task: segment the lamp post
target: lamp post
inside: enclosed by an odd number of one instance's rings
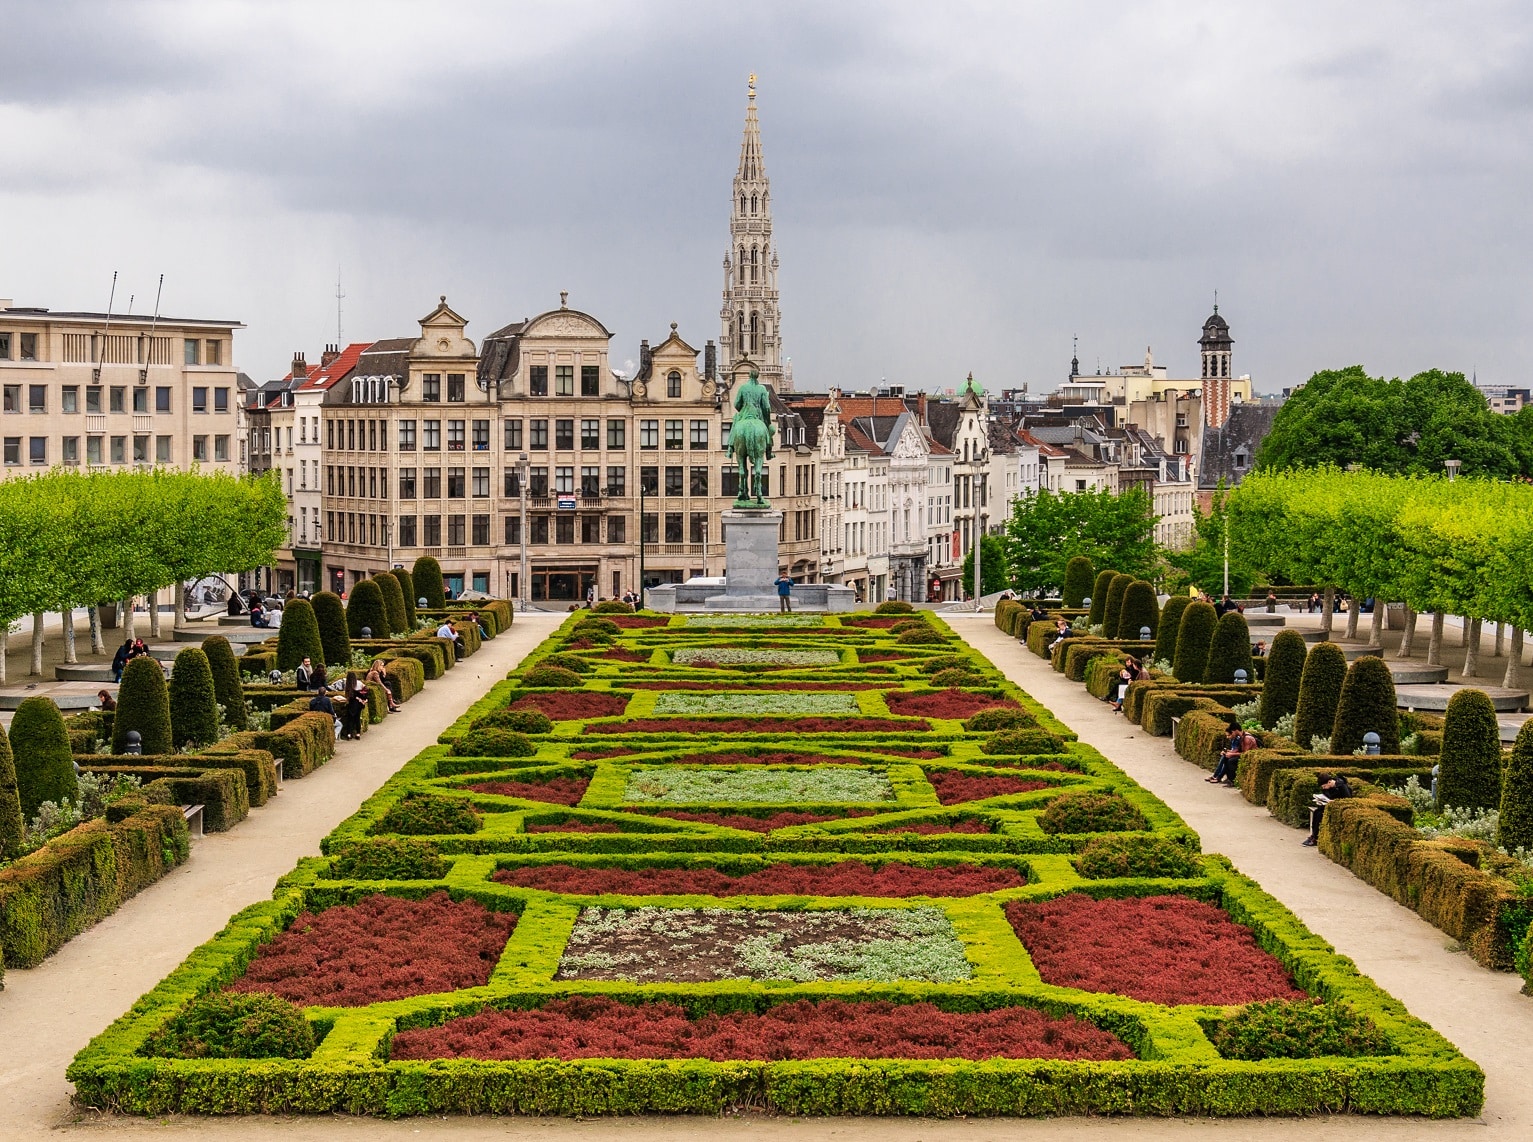
[[[519,478],[519,537],[520,541],[519,566],[519,588],[518,592],[520,608],[523,612],[527,612],[530,588],[529,581],[527,542],[528,538],[527,503],[529,468],[529,457],[527,453],[521,453],[518,458]]]
[[[646,551],[645,512],[646,485],[642,465],[639,470],[639,546],[638,569],[638,586],[639,604],[637,609],[642,610],[646,606],[645,593],[645,555]]]
[[[1444,466],[1447,471],[1450,482],[1454,480],[1462,462],[1458,459],[1444,459]]]

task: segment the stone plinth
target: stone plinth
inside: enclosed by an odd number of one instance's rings
[[[776,611],[779,606],[775,582],[779,575],[778,538],[783,514],[779,510],[735,509],[723,512],[722,521],[725,549],[725,588],[723,593],[710,596],[704,602],[706,609],[726,611]]]
[[[1396,686],[1397,707],[1428,712],[1445,712],[1449,700],[1454,693],[1461,689],[1470,688],[1479,689],[1485,692],[1498,712],[1510,712],[1524,709],[1528,703],[1530,693],[1526,690],[1514,690],[1488,685],[1466,687],[1460,683],[1445,683]]]
[[[1249,627],[1261,627],[1266,628],[1286,626],[1286,617],[1277,613],[1270,614],[1264,611],[1248,611],[1243,613]]]
[[[1432,666],[1416,660],[1389,660],[1388,665],[1395,685],[1431,684],[1447,682],[1449,670],[1445,665]]]

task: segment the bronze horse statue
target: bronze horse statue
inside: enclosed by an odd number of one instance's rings
[[[739,485],[735,507],[764,508],[769,506],[764,494],[766,483],[766,461],[773,458],[773,435],[770,393],[759,381],[758,373],[753,369],[747,382],[738,388],[733,399],[735,414],[731,427],[729,450],[739,467]]]

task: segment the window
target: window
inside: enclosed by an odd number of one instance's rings
[[[109,394],[109,412],[114,413],[122,413],[126,411],[126,389],[122,386],[111,386]]]
[[[33,465],[47,465],[47,437],[34,436],[29,438],[29,462]]]
[[[519,497],[521,493],[521,485],[519,469],[507,467],[503,471],[503,495],[507,497]]]
[[[79,413],[78,397],[79,391],[78,386],[64,386],[61,391],[61,412],[68,414]]]
[[[146,414],[149,410],[149,391],[145,388],[135,388],[132,392],[132,411],[136,414]]]
[[[19,360],[24,361],[39,361],[38,344],[38,334],[24,332],[19,335]]]
[[[541,419],[530,420],[529,447],[534,450],[546,450],[548,446],[548,421]]]
[[[490,469],[486,467],[475,467],[472,472],[472,493],[475,498],[487,498],[490,494]]]
[[[465,469],[461,467],[450,467],[447,471],[447,494],[449,498],[464,498],[466,493]]]
[[[679,450],[683,448],[683,420],[676,419],[665,421],[665,446],[667,450]]]
[[[423,420],[422,424],[423,432],[423,450],[436,451],[441,451],[441,422],[437,420]]]
[[[5,437],[3,446],[4,464],[8,466],[20,465],[21,437]]]
[[[155,454],[156,463],[172,463],[172,437],[168,435],[160,435],[156,437]]]
[[[167,386],[160,386],[155,388],[155,412],[161,414],[168,414],[172,411],[171,402],[171,389]]]
[[[0,360],[9,360],[11,356],[12,334],[7,331],[0,331]]]
[[[530,395],[536,397],[546,397],[548,393],[548,369],[546,365],[531,365],[529,369],[529,379]]]
[[[555,471],[555,495],[572,495],[574,491],[574,471],[572,466],[556,466]]]
[[[126,462],[126,436],[117,435],[110,438],[110,462],[114,464],[121,464]]]
[[[679,466],[667,466],[665,470],[665,496],[681,496],[683,492],[683,468]]]
[[[701,466],[692,466],[689,472],[689,494],[693,496],[705,496],[709,494],[708,488],[709,482],[709,468]]]
[[[28,385],[28,412],[34,414],[45,414],[47,410],[47,385]]]
[[[79,465],[79,438],[75,436],[62,437],[62,462],[67,465]]]
[[[601,527],[602,517],[598,515],[582,515],[580,519],[580,543],[597,544],[601,543]]]
[[[460,403],[465,402],[465,374],[447,374],[447,402]]]
[[[640,449],[657,449],[659,445],[659,420],[641,420],[640,425]]]
[[[555,517],[555,543],[560,544],[574,544],[574,527],[575,521],[573,516],[569,514],[561,514]]]
[[[490,421],[486,419],[472,421],[472,443],[474,451],[488,451],[490,447]]]
[[[600,365],[581,365],[581,397],[596,397],[600,395]]]
[[[219,434],[214,436],[214,449],[213,458],[215,462],[227,462],[230,458],[229,442],[231,438],[226,434]]]
[[[200,354],[201,344],[199,340],[187,338],[183,342],[184,365],[200,365]]]
[[[739,475],[737,466],[732,465],[721,468],[720,496],[739,496]]]
[[[665,513],[665,524],[664,539],[666,543],[681,543],[683,534],[683,514],[678,512]]]
[[[523,422],[519,419],[512,420],[508,419],[503,422],[504,449],[508,451],[519,450],[523,447]]]
[[[543,466],[532,466],[529,471],[529,487],[528,492],[530,496],[544,498],[548,497],[548,469]]]
[[[416,532],[416,515],[400,515],[398,526],[398,534],[399,542],[402,547],[414,547],[417,541]]]
[[[102,386],[93,385],[86,388],[86,412],[91,413],[102,413]]]
[[[486,514],[477,514],[472,517],[472,544],[476,546],[487,546],[490,542],[490,516]]]
[[[422,375],[422,394],[421,398],[423,402],[441,402],[441,375],[434,373],[427,373]]]
[[[3,386],[3,412],[8,413],[19,413],[21,409],[21,386],[16,384],[8,384]]]
[[[437,515],[423,516],[423,545],[429,547],[437,547],[441,545],[441,517]]]
[[[612,544],[621,544],[626,542],[626,517],[621,515],[607,516],[607,543]]]
[[[416,499],[416,468],[400,468],[398,478],[398,496],[403,499]]]
[[[701,544],[706,542],[708,527],[708,514],[704,512],[694,512],[689,514],[689,537],[688,542],[695,544]]]
[[[679,371],[672,370],[667,377],[667,396],[670,398],[679,398],[682,394],[682,379]]]
[[[102,465],[102,437],[98,435],[87,436],[86,447],[86,460],[89,465]]]
[[[192,387],[192,412],[204,414],[208,412],[208,389],[204,387]]]
[[[655,496],[659,494],[659,469],[655,467],[640,467],[640,480],[641,494],[647,496]]]
[[[626,496],[626,468],[622,466],[607,466],[606,495],[611,496]]]
[[[518,515],[506,515],[504,519],[504,543],[508,545],[519,545],[521,541],[521,521]]]
[[[414,451],[416,447],[416,422],[412,419],[398,421],[398,449],[402,451]]]
[[[205,341],[204,347],[205,349],[204,364],[211,366],[221,365],[221,342],[209,339]]]
[[[598,450],[601,446],[600,421],[596,419],[582,419],[581,424],[581,449]]]
[[[704,450],[708,449],[709,427],[707,420],[691,420],[690,425],[690,449],[695,450]]]
[[[230,390],[226,387],[219,387],[214,389],[214,413],[227,413],[230,408]],[[316,430],[314,442],[318,443],[317,426],[317,417],[315,423]]]
[[[574,390],[573,365],[555,365],[555,395],[562,397],[574,396]]]
[[[600,470],[598,466],[589,465],[581,467],[581,481],[580,492],[581,496],[600,496]]]
[[[529,542],[535,544],[547,544],[549,540],[549,521],[547,515],[540,515],[529,518]]]
[[[626,448],[626,422],[620,419],[608,419],[607,424],[607,446],[609,450]]]
[[[133,440],[133,463],[138,464],[147,464],[149,460],[149,437],[145,435],[134,435]],[[193,437],[193,461],[206,460],[206,437]]]
[[[659,531],[658,516],[653,513],[644,513],[641,519],[641,542],[646,543],[655,543],[659,541]]]
[[[422,493],[424,499],[439,499],[441,495],[441,469],[436,467],[423,468]]]
[[[560,419],[555,421],[555,450],[567,451],[574,449],[574,421],[569,419]]]
[[[447,442],[449,451],[465,451],[465,420],[449,420],[447,424],[448,430],[448,438]]]

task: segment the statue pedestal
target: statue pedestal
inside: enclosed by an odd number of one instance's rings
[[[779,575],[778,539],[783,513],[772,509],[748,509],[732,508],[721,515],[725,549],[725,590],[723,594],[711,596],[704,602],[707,609],[743,611],[777,611],[779,606],[775,582]]]

